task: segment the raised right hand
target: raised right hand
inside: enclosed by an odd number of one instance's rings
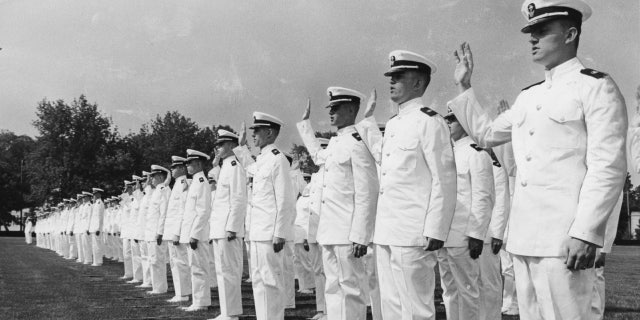
[[[375,87],[372,91],[368,101],[367,104],[364,115],[365,118],[372,116],[373,116],[376,107],[377,93]]]
[[[303,121],[308,120],[310,117],[310,99],[308,98],[306,107],[304,112],[302,118]]]
[[[463,42],[458,50],[454,50],[454,56],[456,60],[456,65],[454,73],[454,80],[461,92],[463,92],[471,87],[471,83],[470,83],[474,65],[472,53],[469,45],[467,42]]]
[[[245,122],[243,121],[241,124],[241,128],[239,134],[239,145],[242,146],[246,145],[247,141],[246,126]]]

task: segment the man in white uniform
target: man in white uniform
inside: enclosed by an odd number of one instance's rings
[[[169,170],[159,165],[151,165],[150,183],[155,187],[149,200],[149,207],[146,218],[145,234],[149,255],[149,259],[152,290],[147,293],[152,294],[159,294],[166,293],[168,289],[166,268],[167,260],[167,244],[163,239],[164,225],[166,217],[168,203],[171,191],[167,185],[170,181]]]
[[[76,196],[76,201],[73,209],[74,211],[74,226],[73,231],[76,242],[77,252],[78,254],[76,262],[83,263],[84,259],[84,253],[82,239],[82,235],[84,234],[82,230],[82,216],[81,207],[83,195],[78,193]]]
[[[384,140],[377,123],[373,117],[368,117],[357,125],[380,168],[380,188],[374,236],[376,246],[377,266],[381,297],[381,310],[383,319],[435,319],[434,302],[436,251],[441,248],[448,235],[456,204],[456,170],[448,128],[443,118],[424,104],[421,98],[427,89],[432,75],[436,70],[436,65],[420,54],[397,49],[389,54],[391,68],[384,74],[390,77],[391,100],[399,105],[399,113],[386,122]]]
[[[121,214],[120,227],[120,235],[122,243],[122,253],[124,264],[124,275],[120,278],[124,280],[133,278],[132,246],[132,241],[129,235],[130,231],[131,207],[131,194],[133,186],[132,182],[125,179],[124,184],[125,190],[121,196],[120,209]]]
[[[76,239],[74,235],[75,223],[76,219],[75,218],[76,214],[75,207],[76,199],[70,198],[67,203],[67,213],[68,217],[66,230],[68,238],[69,246],[69,253],[66,259],[75,260],[78,255],[78,249]]]
[[[365,273],[362,257],[366,254],[368,245],[372,240],[378,194],[378,181],[375,161],[354,125],[363,95],[355,90],[339,87],[330,87],[327,91],[329,98],[329,113],[331,124],[338,128],[338,134],[330,139],[326,152],[326,161],[323,167],[322,196],[320,207],[320,218],[316,240],[322,245],[323,262],[326,279],[325,294],[328,319],[366,319],[366,304],[363,286]],[[310,146],[310,153],[316,153],[321,149],[313,131],[307,109],[302,121],[297,126],[305,145]]]
[[[283,124],[281,120],[271,115],[260,112],[253,112],[254,122],[252,126],[255,146],[260,148],[260,153],[253,164],[248,148],[244,145],[234,148],[234,152],[245,168],[252,167],[253,182],[250,218],[249,237],[251,249],[251,267],[253,292],[257,319],[262,320],[283,320],[286,298],[283,249],[287,238],[291,238],[292,227],[295,216],[295,202],[291,180],[289,175],[290,165],[283,153],[276,147],[275,142]],[[240,141],[244,141],[245,132],[242,130]]]
[[[221,313],[216,319],[220,320],[227,319],[237,319],[243,312],[241,287],[243,263],[242,240],[244,236],[244,224],[246,212],[247,199],[246,172],[234,155],[233,149],[238,146],[238,136],[230,131],[219,129],[215,145],[216,149],[216,159],[220,160],[212,171],[216,172],[219,166],[219,172],[217,178],[216,190],[212,202],[212,211],[210,237],[213,241],[214,255]]]
[[[443,248],[438,251],[438,261],[443,291],[443,298],[447,314],[447,319],[453,320],[460,319],[480,319],[481,302],[480,297],[480,266],[477,260],[483,250],[483,241],[486,236],[491,218],[494,198],[494,183],[492,161],[489,153],[478,147],[464,131],[453,115],[449,114],[446,118],[451,131],[451,138],[454,143],[454,152],[457,174],[457,202],[455,212],[448,237],[444,244]]]
[[[81,214],[82,226],[81,230],[82,232],[82,237],[83,257],[84,259],[83,264],[87,265],[92,264],[93,260],[92,249],[92,240],[91,235],[89,230],[90,226],[90,218],[92,209],[90,199],[94,195],[91,193],[83,190],[82,195],[83,193],[82,204],[80,210]]]
[[[191,269],[192,291],[192,304],[188,307],[183,309],[190,312],[202,310],[206,310],[211,304],[211,300],[209,266],[210,250],[208,241],[209,235],[209,222],[211,211],[211,190],[203,171],[206,161],[210,160],[209,156],[197,150],[187,149],[187,157],[186,164],[188,172],[194,177],[189,187],[182,220],[179,239],[180,243],[189,246],[188,253],[189,264]]]
[[[512,108],[492,119],[476,99],[470,81],[473,68],[473,59],[469,45],[465,43],[455,54],[457,61],[454,79],[461,94],[448,104],[464,128],[481,147],[490,147],[512,141],[517,168],[516,186],[509,223],[507,250],[513,254],[516,285],[521,319],[559,318],[566,319],[585,319],[589,317],[594,279],[595,248],[603,246],[606,222],[621,192],[626,172],[626,139],[627,117],[624,99],[612,78],[601,72],[585,68],[576,57],[582,22],[591,16],[591,8],[582,0],[532,1],[528,0],[523,3],[522,12],[529,22],[521,31],[530,34],[533,60],[545,67],[545,80],[521,91]]]
[[[170,196],[167,208],[167,214],[164,226],[163,238],[172,242],[168,245],[169,249],[170,266],[171,270],[175,295],[168,302],[175,303],[189,300],[188,295],[192,292],[191,283],[191,273],[188,261],[188,256],[187,245],[180,243],[180,233],[183,214],[189,186],[187,182],[187,169],[185,165],[186,159],[178,156],[172,156],[171,174],[175,181]]]

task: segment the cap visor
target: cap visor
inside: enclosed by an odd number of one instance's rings
[[[566,18],[566,16],[549,16],[547,17],[541,18],[534,21],[530,22],[521,29],[521,32],[526,34],[527,33],[531,33],[531,29],[536,26],[538,25],[555,19]]]

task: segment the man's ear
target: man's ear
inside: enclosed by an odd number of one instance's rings
[[[578,31],[576,27],[571,27],[567,29],[565,33],[565,43],[569,43],[574,42],[577,40],[578,35]]]

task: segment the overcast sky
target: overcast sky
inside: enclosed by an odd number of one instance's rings
[[[454,64],[451,53],[462,40],[471,42],[476,64],[473,83],[484,102],[495,105],[502,97],[512,102],[523,87],[544,79],[542,68],[531,62],[527,37],[519,32],[525,21],[520,12],[521,1],[511,0],[456,1],[452,0],[407,1],[394,0],[326,1],[263,1],[55,0],[0,0],[0,128],[34,136],[38,134],[30,123],[34,120],[36,103],[44,98],[70,100],[82,94],[99,105],[105,115],[110,116],[123,134],[134,131],[157,114],[176,109],[201,125],[228,124],[237,129],[242,120],[250,122],[254,110],[272,113],[285,121],[281,146],[301,142],[295,129],[308,97],[312,99],[312,118],[318,130],[327,130],[326,91],[327,86],[344,86],[367,93],[374,87],[378,89],[380,106],[376,114],[380,121],[391,116],[387,79],[382,74],[388,66],[387,55],[393,49],[405,49],[424,54],[439,66],[425,97],[426,103],[441,111],[455,94],[452,78]],[[640,83],[640,0],[591,1],[595,14],[584,24],[579,56],[586,66],[611,74],[624,93],[630,113],[635,109],[634,91]]]

